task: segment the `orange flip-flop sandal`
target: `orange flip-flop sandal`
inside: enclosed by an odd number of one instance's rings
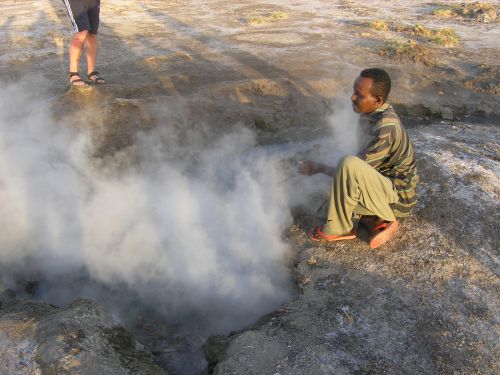
[[[323,226],[320,226],[316,228],[309,231],[308,234],[309,238],[313,241],[318,242],[322,241],[327,242],[331,242],[335,241],[355,239],[357,236],[356,232],[353,229],[350,233],[342,235],[329,235],[323,232],[322,231]]]
[[[373,229],[373,233],[375,233],[370,239],[369,245],[371,249],[375,249],[379,247],[394,237],[399,227],[399,221],[392,221],[390,222],[384,222],[380,224]]]

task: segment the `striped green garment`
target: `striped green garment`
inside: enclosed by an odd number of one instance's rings
[[[397,218],[403,218],[409,215],[411,210],[416,204],[417,200],[416,189],[418,178],[415,162],[414,148],[408,135],[401,123],[398,115],[390,104],[386,103],[372,113],[360,116],[359,129],[362,135],[362,151],[357,155],[375,168],[378,172],[392,180],[400,198],[399,202],[391,206]]]

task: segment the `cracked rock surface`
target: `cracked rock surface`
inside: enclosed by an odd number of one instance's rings
[[[98,304],[89,300],[79,299],[62,309],[48,304],[26,300],[18,300],[7,291],[2,294],[0,301],[0,374],[86,374],[90,375],[101,374],[167,374],[154,363],[151,352],[136,340],[133,335],[120,325]]]

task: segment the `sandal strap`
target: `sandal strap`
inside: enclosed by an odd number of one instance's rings
[[[88,86],[86,82],[84,80],[80,79],[76,79],[74,80],[69,82],[69,85],[73,87],[83,87]],[[80,84],[80,82],[83,82],[83,84]]]
[[[86,76],[90,79],[90,77],[95,75],[95,76],[99,75],[99,72],[98,71],[94,71],[90,73]]]
[[[70,78],[74,76],[79,76],[79,72],[69,72],[69,74],[68,78]]]
[[[380,224],[373,228],[372,232],[381,231],[381,230],[385,230],[390,223],[390,222],[385,221],[385,222],[380,223]]]

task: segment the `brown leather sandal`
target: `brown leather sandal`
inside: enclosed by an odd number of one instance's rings
[[[86,82],[81,79],[79,73],[77,72],[69,72],[68,79],[69,85],[75,87],[87,87],[88,85]],[[78,76],[78,79],[71,80],[72,77]]]
[[[105,83],[105,79],[99,76],[99,72],[95,71],[92,72],[87,75],[87,76],[91,83],[95,85],[100,85]],[[93,77],[95,78],[92,78]]]

